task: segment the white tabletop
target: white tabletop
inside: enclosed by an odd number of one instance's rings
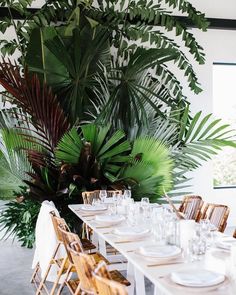
[[[150,245],[155,244],[151,235],[139,241],[135,241],[124,243],[119,243],[119,241],[127,240],[129,239],[118,237],[111,233],[110,232],[117,227],[121,227],[121,224],[104,228],[95,221],[94,213],[80,211],[81,205],[69,205],[69,208],[101,238],[103,239],[120,252],[129,262],[149,279],[160,292],[157,294],[174,295],[188,295],[192,294],[211,295],[211,294],[218,295],[236,295],[236,282],[228,279],[217,287],[205,288],[189,288],[181,286],[171,282],[169,278],[170,273],[173,271],[189,269],[193,270],[197,272],[202,269],[206,269],[225,274],[227,274],[227,265],[229,258],[229,252],[218,249],[213,249],[209,250],[202,261],[187,262],[180,264],[174,264],[151,267],[147,265],[155,264],[155,261],[153,262],[144,258],[135,252],[140,246]]]

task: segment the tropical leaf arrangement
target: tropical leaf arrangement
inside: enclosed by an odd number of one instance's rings
[[[35,240],[35,228],[38,215],[40,208],[40,203],[36,202],[35,200],[31,200],[27,198],[28,192],[28,188],[24,186],[18,187],[18,192],[13,192],[13,196],[17,197],[22,196],[20,202],[14,201],[9,202],[4,205],[6,209],[1,210],[0,217],[0,230],[5,232],[2,239],[6,239],[11,236],[15,239],[16,238],[20,242],[22,246],[29,248],[33,248]]]
[[[186,14],[192,23],[204,32],[209,24],[203,14],[195,9],[188,1],[176,0],[154,1],[150,0],[128,1],[109,0],[103,1],[46,0],[44,5],[37,11],[28,10],[33,1],[29,0],[13,1],[3,0],[0,5],[8,7],[9,17],[0,20],[0,30],[3,34],[7,29],[13,26],[16,33],[16,39],[0,41],[0,50],[4,56],[10,56],[17,50],[21,57],[15,63],[5,58],[0,63],[0,84],[6,89],[2,94],[3,100],[11,105],[0,112],[0,173],[7,173],[8,177],[27,185],[28,189],[23,203],[10,202],[0,218],[0,224],[13,231],[20,239],[28,234],[29,239],[22,240],[24,245],[32,246],[34,233],[35,218],[40,203],[45,200],[53,200],[63,217],[70,218],[67,204],[82,202],[81,191],[105,188],[114,189],[131,188],[133,197],[137,200],[147,195],[153,202],[157,201],[166,191],[173,195],[183,193],[188,187],[186,173],[198,167],[225,146],[236,146],[233,141],[234,133],[229,126],[221,123],[220,119],[213,119],[211,114],[204,116],[199,112],[193,116],[189,110],[189,105],[180,82],[170,69],[173,65],[182,71],[188,82],[190,88],[196,95],[201,89],[190,58],[200,64],[204,63],[204,51],[186,25],[172,14],[173,9]],[[26,212],[29,217],[26,221],[29,231],[16,231],[15,225],[19,223],[15,211],[20,216]],[[189,52],[185,55],[180,45],[170,38],[169,32],[180,37]],[[12,18],[14,11],[18,11],[24,20],[18,22]],[[7,191],[16,190],[16,186],[10,186]],[[0,191],[4,195],[4,186],[3,182]],[[35,207],[30,205],[35,201]]]

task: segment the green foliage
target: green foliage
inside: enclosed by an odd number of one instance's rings
[[[155,201],[163,192],[163,188],[167,190],[171,189],[172,185],[172,162],[169,156],[168,149],[156,139],[147,137],[141,137],[130,143],[124,139],[125,135],[124,132],[119,130],[110,135],[111,126],[103,127],[90,124],[81,126],[81,134],[79,135],[75,128],[65,134],[59,143],[55,154],[58,162],[64,165],[70,165],[65,168],[68,174],[73,173],[71,179],[75,180],[74,183],[80,189],[87,189],[94,185],[98,188],[105,184],[112,187],[122,187],[131,186],[133,191],[133,196],[138,199],[145,195],[149,195]]]
[[[166,1],[164,6],[160,0],[157,4],[152,1],[97,1],[75,1],[63,0],[57,1],[47,0],[40,10],[33,14],[27,10],[24,1],[16,4],[7,0],[9,11],[14,8],[26,18],[21,22],[15,21],[10,18],[4,19],[0,25],[3,33],[13,23],[16,31],[17,39],[9,41],[4,40],[3,54],[12,53],[16,47],[21,51],[23,65],[27,64],[31,70],[42,75],[47,82],[56,92],[65,111],[70,114],[71,123],[75,123],[77,119],[81,121],[87,121],[87,113],[91,111],[92,105],[96,104],[93,87],[97,85],[95,76],[102,73],[99,69],[100,65],[105,66],[111,88],[109,92],[111,96],[108,105],[108,116],[111,117],[111,110],[117,114],[117,127],[122,128],[127,132],[126,125],[130,123],[129,117],[133,108],[138,124],[147,118],[143,109],[139,115],[136,106],[142,104],[142,100],[146,99],[159,115],[165,115],[156,102],[157,98],[162,100],[162,90],[168,91],[168,99],[161,102],[171,107],[185,104],[182,88],[178,80],[169,69],[169,64],[174,63],[184,74],[189,83],[189,87],[198,94],[201,90],[191,62],[188,60],[191,56],[200,64],[204,63],[204,55],[203,50],[185,24],[172,14],[173,8],[186,15],[201,30],[206,31],[208,23],[203,14],[198,11],[187,1]],[[178,44],[168,37],[169,32],[173,32],[176,36],[180,36],[184,44],[189,51],[189,56],[185,55]],[[132,75],[138,67],[139,71],[134,76],[132,81]],[[156,99],[150,99],[151,94]],[[127,112],[123,110],[128,106]],[[31,6],[31,0],[27,4]],[[125,102],[123,97],[128,98]]]
[[[4,234],[3,239],[12,236],[18,240],[21,244],[21,245],[29,248],[33,247],[35,239],[35,229],[37,218],[40,208],[40,203],[28,199],[24,199],[23,201],[19,203],[16,201],[12,201],[6,204],[4,209],[0,213],[0,231],[5,231],[5,236]],[[27,195],[26,188],[22,188],[21,192],[15,195]]]

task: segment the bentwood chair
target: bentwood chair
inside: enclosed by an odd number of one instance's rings
[[[96,267],[96,266],[101,265],[107,265],[105,261],[100,261],[97,263],[93,255],[89,255],[78,251],[78,247],[77,242],[72,242],[68,247],[71,256],[80,281],[76,291],[75,294],[81,294],[78,292],[81,292],[87,294],[97,294],[96,287],[92,274]],[[108,271],[106,268],[107,274],[106,276],[113,280],[117,281],[126,286],[130,285],[129,281],[117,270]],[[98,294],[102,294],[104,293],[100,293]]]
[[[230,212],[230,210],[227,205],[213,204],[206,204],[203,209],[201,215],[201,219],[209,219],[210,222],[216,227],[219,232],[224,232],[225,229],[227,224],[227,220]]]
[[[196,221],[199,221],[201,214],[201,210],[204,203],[201,197],[202,196],[193,195],[189,195],[191,196],[185,196],[179,208],[179,213],[180,211],[183,215],[184,214],[185,219],[192,219]]]
[[[122,284],[117,282],[117,281],[112,280],[112,278],[106,267],[104,263],[100,263],[93,273],[93,279],[94,277],[96,287],[98,294],[111,295],[128,295],[128,293],[126,289]]]
[[[94,191],[90,191],[82,192],[82,196],[84,204],[92,204],[93,200],[99,200],[100,198],[100,190],[96,190]],[[118,194],[122,194],[122,191],[120,190],[107,190],[107,197],[109,198],[113,197],[113,196]]]

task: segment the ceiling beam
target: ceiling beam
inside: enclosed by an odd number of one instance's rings
[[[209,23],[210,21],[209,29],[213,29],[230,30],[236,30],[236,19],[232,19],[212,18],[208,18]],[[191,21],[186,17],[182,16],[176,16],[177,19],[183,23],[188,27],[195,27]],[[9,15],[9,13],[8,8],[4,7],[0,7],[0,19],[4,17],[10,16]],[[12,14],[14,19],[24,19],[21,14],[17,11],[15,10],[11,10]],[[33,13],[37,12],[40,9],[34,8],[29,8],[28,10]],[[151,25],[151,23],[148,24]]]

